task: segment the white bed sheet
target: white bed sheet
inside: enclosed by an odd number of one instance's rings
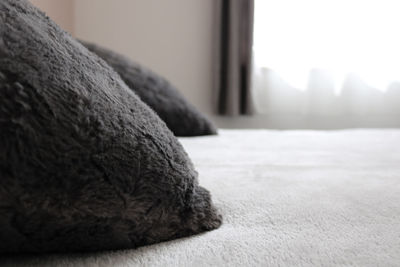
[[[199,173],[200,183],[211,191],[215,202],[224,217],[224,222],[220,229],[199,235],[132,250],[86,254],[36,256],[26,256],[22,258],[1,258],[2,265],[19,266],[27,265],[32,266],[400,266],[400,130],[349,130],[325,132],[319,131],[221,130],[219,136],[180,139],[193,161]]]

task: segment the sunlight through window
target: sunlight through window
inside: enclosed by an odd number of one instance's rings
[[[384,90],[390,82],[398,80],[400,72],[400,37],[398,33],[400,25],[400,17],[399,13],[400,1],[396,0],[256,0],[255,9],[254,44],[255,64],[275,70],[285,80],[297,88],[304,88],[311,68],[320,68],[329,70],[336,78],[338,89],[347,73],[357,73],[368,85]]]

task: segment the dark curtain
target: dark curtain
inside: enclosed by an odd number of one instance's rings
[[[220,0],[216,3],[218,6],[216,10],[217,22],[217,34],[216,38],[217,44],[216,65],[217,63],[217,75],[216,84],[218,93],[217,98],[218,113],[222,115],[250,115],[254,112],[251,93],[251,77],[253,29],[254,0]]]

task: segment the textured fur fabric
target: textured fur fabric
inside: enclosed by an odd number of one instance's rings
[[[195,136],[216,134],[216,129],[212,123],[183,97],[175,87],[171,85],[168,81],[146,68],[117,53],[93,44],[81,41],[88,49],[95,53],[107,62],[121,77],[130,88],[148,105],[163,119],[172,132],[177,136]]]
[[[198,185],[197,174],[183,148],[159,117],[136,96],[104,61],[91,53],[25,0],[0,0],[0,253],[22,252],[89,251],[109,249],[131,248],[189,235],[217,228],[222,221],[211,202],[209,192]]]

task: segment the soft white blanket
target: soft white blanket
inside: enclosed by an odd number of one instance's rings
[[[400,130],[353,130],[325,132],[313,131],[220,130],[220,136],[180,139],[193,160],[200,175],[200,183],[212,192],[214,200],[224,217],[224,223],[220,229],[200,235],[132,250],[91,254],[55,255],[37,257],[9,258],[0,259],[4,265],[53,266],[243,266],[400,266]]]

